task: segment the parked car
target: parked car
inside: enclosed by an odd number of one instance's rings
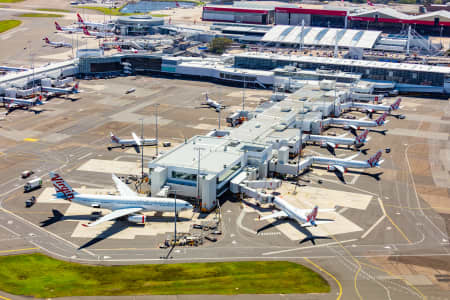
[[[23,179],[27,178],[33,174],[34,174],[34,172],[30,170],[25,170],[27,171],[23,171],[21,175],[21,176]]]
[[[28,208],[34,205],[36,201],[36,200],[35,196],[32,196],[32,197],[26,200],[25,203],[26,208]]]
[[[201,229],[204,227],[202,225],[198,224],[193,224],[193,228],[196,229]]]
[[[41,187],[42,185],[42,180],[41,178],[38,178],[31,180],[27,182],[24,186],[24,192],[29,192],[35,189],[37,189]]]
[[[220,235],[223,233],[219,230],[216,230],[212,232],[212,234],[216,235]]]
[[[208,236],[205,236],[205,240],[206,239],[212,242],[216,242],[217,240],[217,238]]]

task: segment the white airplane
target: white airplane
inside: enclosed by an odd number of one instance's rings
[[[300,226],[304,227],[315,226],[321,224],[330,223],[334,220],[316,220],[318,212],[334,212],[336,209],[319,209],[316,205],[312,210],[300,209],[295,207],[283,199],[275,196],[272,202],[279,211],[269,215],[260,218],[260,220],[265,220],[275,218],[289,218],[294,220],[298,222]]]
[[[106,31],[110,31],[113,29],[114,25],[114,23],[103,23],[89,22],[85,22],[82,18],[78,12],[77,15],[77,24],[82,25],[82,27],[88,27],[93,28],[97,30]]]
[[[131,146],[136,147],[138,152],[138,147],[142,145],[147,146],[154,146],[159,142],[155,139],[143,139],[139,137],[133,132],[132,131],[132,135],[133,139],[123,139],[116,137],[111,131],[110,135],[111,139],[111,143],[120,145],[123,149],[127,146]]]
[[[148,51],[146,50],[138,50],[133,48],[129,49],[122,49],[119,45],[117,48],[118,52],[123,53],[148,53]]]
[[[202,105],[206,105],[213,108],[218,112],[226,107],[218,102],[213,100],[209,98],[208,94],[206,91],[205,96],[206,102],[202,103]]]
[[[4,97],[3,96],[2,101],[6,107],[10,110],[18,108],[24,108],[29,109],[29,108],[34,106],[43,105],[42,98],[42,96],[38,96],[31,99],[20,99],[16,98]]]
[[[388,123],[389,122],[386,118],[388,114],[387,112],[386,112],[377,119],[373,121],[374,120],[366,120],[365,118],[357,120],[342,119],[338,118],[334,118],[322,121],[325,123],[343,125],[344,129],[349,129],[355,133],[356,133],[356,131],[361,129],[361,127],[376,127],[384,125]]]
[[[89,36],[95,36],[97,38],[101,38],[110,37],[114,36],[114,33],[110,32],[89,32],[87,28],[84,25],[83,27],[83,31],[84,35]]]
[[[363,110],[368,113],[371,114],[377,111],[384,111],[389,113],[394,110],[396,110],[400,108],[401,98],[398,98],[395,102],[390,105],[379,105],[362,103],[358,103],[356,102],[352,103],[351,107],[352,107]]]
[[[64,32],[73,33],[77,32],[81,32],[82,31],[81,28],[71,27],[63,27],[59,25],[57,21],[54,22],[57,31]]]
[[[59,47],[67,47],[72,48],[72,45],[68,43],[62,42],[63,41],[59,42],[53,42],[48,39],[48,37],[46,37],[42,40],[45,40],[45,43],[58,48]]]
[[[360,168],[364,169],[368,168],[379,167],[385,160],[380,160],[382,153],[381,149],[375,155],[371,157],[366,161],[353,160],[359,153],[343,159],[336,158],[330,157],[321,157],[319,156],[313,157],[312,162],[316,164],[327,165],[328,171],[337,171],[341,174],[346,173],[348,168]]]
[[[47,94],[47,96],[55,96],[71,94],[75,94],[79,93],[79,89],[78,91],[79,86],[79,82],[76,82],[74,86],[72,87],[64,88],[60,88],[48,86],[43,86],[41,87],[41,91]]]
[[[127,217],[128,222],[139,223],[146,223],[146,216],[138,213],[151,211],[162,212],[175,212],[175,206],[177,215],[180,211],[191,210],[193,206],[189,203],[183,200],[177,200],[169,198],[145,197],[140,196],[132,190],[113,174],[112,178],[121,196],[108,195],[79,194],[67,184],[59,174],[51,172],[50,175],[51,181],[56,191],[56,197],[65,199],[72,202],[85,206],[95,208],[103,208],[113,211],[92,223],[83,224],[83,226],[91,227],[107,221],[115,220],[122,217]]]
[[[346,145],[350,146],[353,145],[358,148],[371,139],[367,137],[368,135],[368,129],[365,129],[363,133],[358,136],[354,138],[344,138],[345,134],[337,137],[317,135],[306,135],[302,139],[305,141],[319,142],[321,147],[325,147],[327,148],[334,149],[341,145]]]

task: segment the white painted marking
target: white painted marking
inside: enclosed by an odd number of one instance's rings
[[[88,153],[84,155],[77,159],[80,160],[81,160],[91,155],[93,153],[91,152],[89,153]]]
[[[359,239],[349,239],[351,240],[347,240],[338,242],[332,242],[324,244],[309,246],[305,247],[301,247],[284,250],[267,252],[266,253],[262,253],[263,256],[269,255],[282,253],[294,251],[299,250],[303,250],[313,248],[328,246],[337,244],[341,244],[349,242],[357,241]]]
[[[361,239],[363,239],[371,233],[379,224],[379,223],[387,216],[383,215],[361,236]]]

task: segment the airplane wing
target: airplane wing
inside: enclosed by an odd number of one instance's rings
[[[314,223],[317,225],[325,224],[334,222],[334,220],[318,221],[316,220]],[[299,226],[305,227],[309,227],[314,226],[309,222],[305,223],[304,223]]]
[[[83,226],[88,227],[96,226],[97,225],[104,222],[114,220],[121,217],[138,212],[144,209],[142,208],[136,207],[138,208],[131,208],[119,209],[112,212],[100,218],[94,222],[87,224],[83,224]]]
[[[137,137],[137,135],[133,132],[132,131],[132,136],[134,140],[138,146],[141,146],[141,139]]]
[[[344,160],[348,161],[352,160],[358,156],[359,156],[360,153],[358,151],[358,153],[348,157],[344,158]]]
[[[117,189],[119,192],[121,196],[135,197],[138,195],[133,191],[124,183],[118,178],[117,177],[116,175],[112,174],[112,178],[115,184]]]
[[[347,133],[345,133],[341,135],[337,136],[337,138],[343,138],[348,135],[348,131]]]
[[[326,142],[327,146],[332,148],[336,148],[336,144],[332,142]]]
[[[337,170],[342,174],[346,173],[345,172],[345,168],[339,165],[334,165],[334,166],[336,169]]]
[[[279,211],[270,215],[265,216],[261,218],[260,219],[260,220],[264,220],[274,218],[283,217],[287,217],[288,215],[283,211]]]

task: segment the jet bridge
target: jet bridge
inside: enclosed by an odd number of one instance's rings
[[[253,198],[260,203],[267,203],[273,200],[274,196],[270,194],[267,194],[263,191],[257,189],[275,189],[281,186],[281,180],[276,179],[254,180],[247,180],[247,172],[242,172],[231,181],[230,186],[230,191],[236,194],[244,194],[248,197]]]

